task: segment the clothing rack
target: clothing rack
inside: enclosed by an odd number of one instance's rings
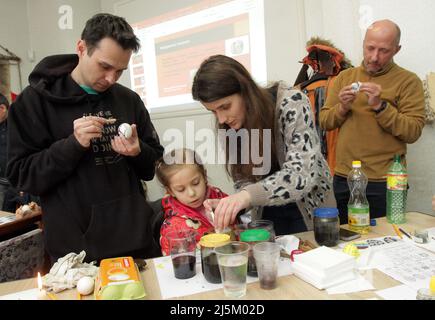
[[[6,48],[4,46],[0,45],[0,49],[2,49],[6,54],[7,55],[0,53],[0,63],[5,62],[9,64],[10,65],[16,65],[18,69],[19,83],[20,91],[22,91],[22,86],[21,63],[21,59],[17,55]]]

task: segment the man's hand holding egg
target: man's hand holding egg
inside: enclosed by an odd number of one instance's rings
[[[111,144],[113,150],[118,153],[125,156],[137,156],[140,152],[140,147],[139,142],[136,125],[134,124],[130,125],[127,123],[122,123],[118,128],[118,136],[113,137]]]
[[[362,83],[358,81],[359,82],[355,82],[351,84],[351,89],[354,93],[358,93],[360,89]]]
[[[123,136],[127,139],[129,139],[132,135],[132,130],[131,126],[127,123],[122,123],[118,128],[118,135]]]
[[[350,110],[351,110],[353,102],[355,101],[357,93],[359,90],[359,84],[361,83],[357,82],[359,83],[353,83],[342,88],[339,93],[338,96],[340,104],[338,112],[339,112],[340,116],[345,117]]]

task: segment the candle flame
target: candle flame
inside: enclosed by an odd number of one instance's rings
[[[41,290],[42,290],[42,279],[40,274],[38,271],[37,279],[38,285],[38,289]]]

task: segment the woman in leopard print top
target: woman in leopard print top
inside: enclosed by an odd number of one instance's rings
[[[221,55],[216,55],[205,60],[201,65],[193,81],[192,92],[193,98],[199,101],[209,110],[215,114],[218,128],[226,130],[224,135],[219,134],[226,147],[227,171],[235,182],[237,193],[223,199],[210,200],[205,205],[214,209],[216,226],[222,228],[233,222],[239,212],[245,209],[250,209],[252,219],[264,218],[274,221],[277,234],[288,234],[312,229],[312,220],[313,210],[325,201],[327,193],[331,191],[332,180],[328,166],[321,152],[318,135],[316,133],[309,99],[300,91],[291,89],[284,82],[278,82],[269,88],[262,88],[257,85],[247,70],[237,60]],[[230,150],[234,137],[237,141],[236,155]],[[250,138],[250,144],[243,140],[243,130]],[[258,159],[251,154],[262,156],[262,163],[258,165]],[[249,162],[244,161],[248,155]],[[259,143],[251,145],[252,141]]]

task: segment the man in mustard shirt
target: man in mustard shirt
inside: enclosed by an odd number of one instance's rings
[[[389,20],[382,20],[373,23],[367,30],[363,44],[363,62],[359,67],[347,69],[339,74],[332,87],[324,106],[320,112],[319,120],[321,127],[327,130],[333,130],[339,127],[339,132],[336,153],[336,161],[334,181],[334,191],[340,213],[340,223],[347,223],[347,204],[350,196],[346,178],[353,160],[362,160],[362,169],[368,177],[367,196],[370,206],[370,218],[386,216],[386,174],[395,154],[400,154],[405,162],[407,143],[414,143],[420,136],[425,123],[424,108],[424,94],[421,80],[413,73],[395,64],[393,58],[401,49],[400,40],[401,30],[395,23]]]

